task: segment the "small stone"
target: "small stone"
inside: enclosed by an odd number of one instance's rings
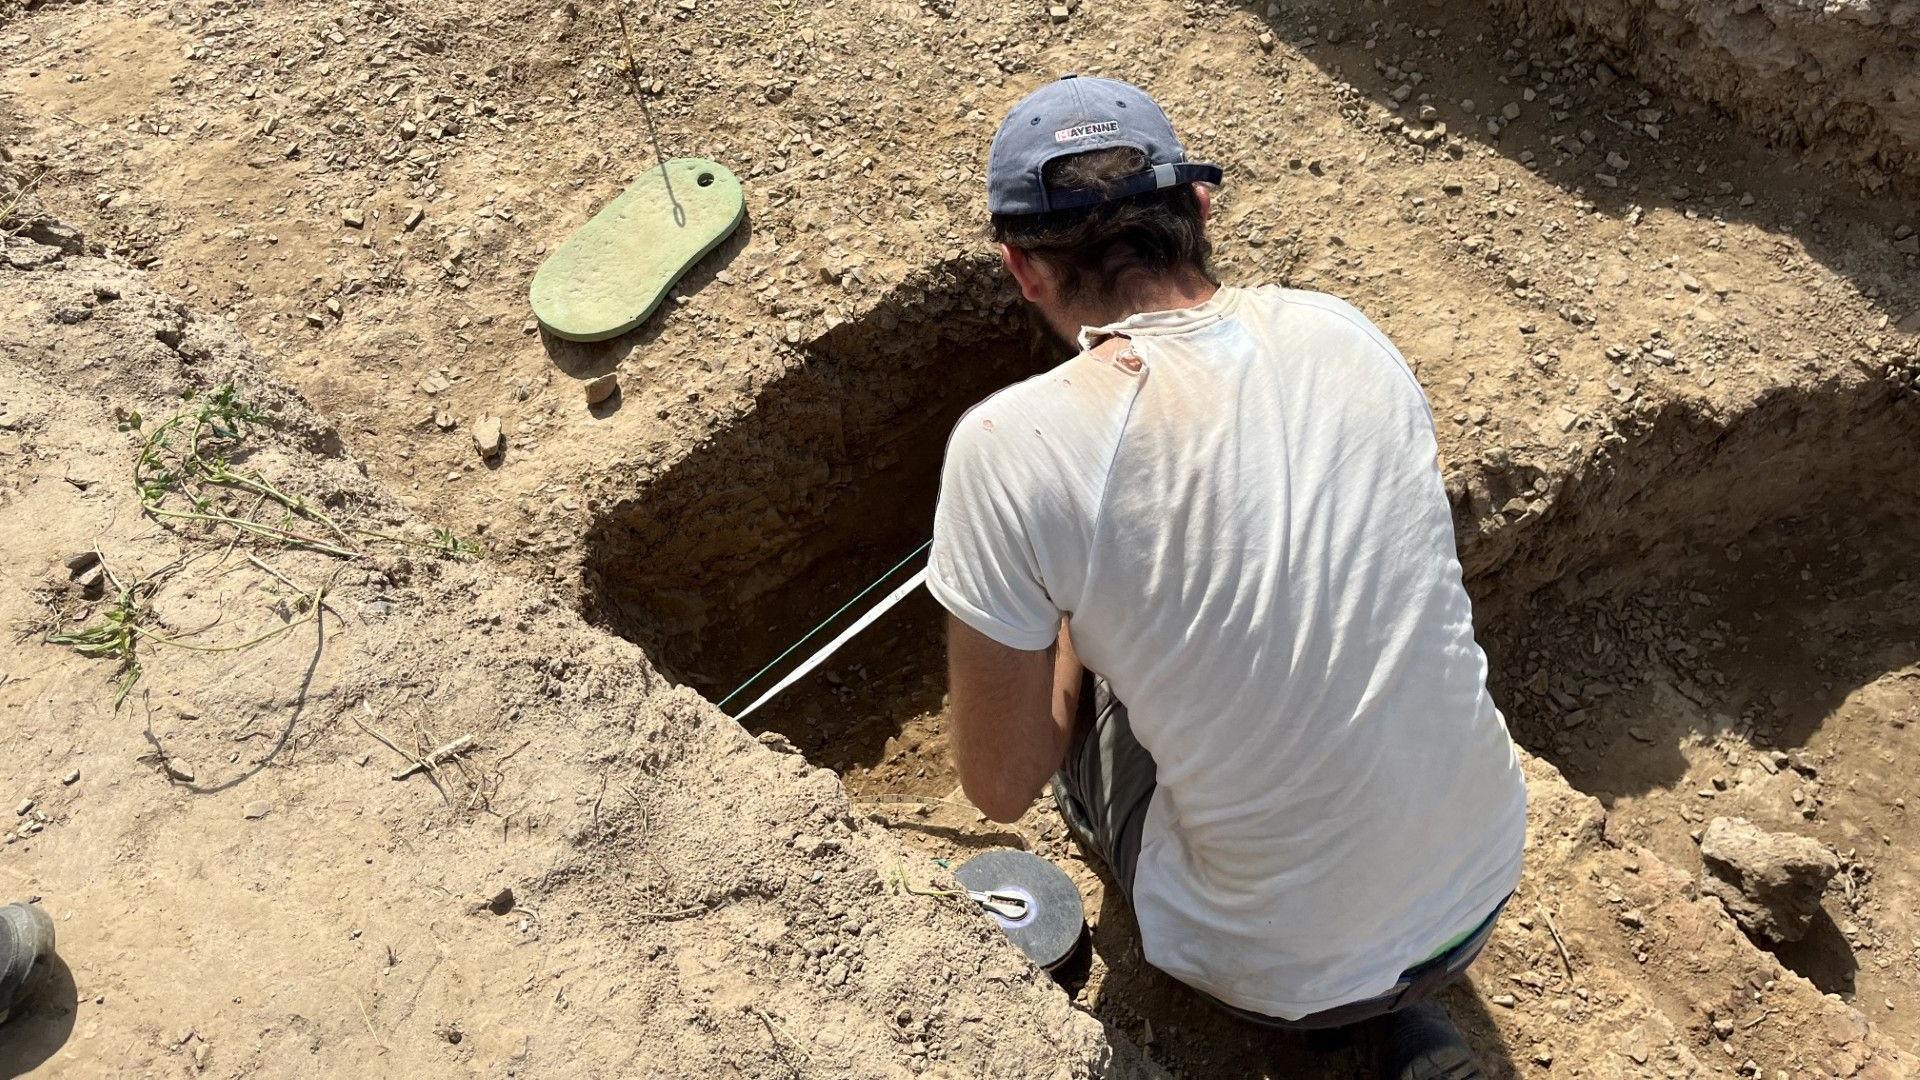
[[[90,550],[80,552],[68,557],[64,564],[71,575],[77,575],[87,570],[99,562],[99,558],[96,552]]]
[[[35,804],[34,800],[30,799],[24,799],[16,808],[16,816],[24,816],[32,810]]]
[[[827,980],[830,986],[838,987],[845,984],[849,975],[849,967],[844,963],[838,963],[830,970]]]
[[[1510,1009],[1515,1008],[1517,1004],[1517,1000],[1513,994],[1495,994],[1489,999],[1491,1003],[1497,1006]]]
[[[81,775],[80,770],[76,768],[70,771],[62,777],[62,784],[69,786],[79,781]]]
[[[423,392],[429,395],[436,395],[450,389],[452,384],[449,380],[439,373],[433,373],[421,382],[420,387]]]
[[[405,231],[411,232],[424,220],[424,210],[418,207],[413,207],[409,211],[407,216],[404,220],[403,227]]]
[[[1510,102],[1502,108],[1501,114],[1503,118],[1509,121],[1517,120],[1521,115],[1522,111],[1518,103]]]
[[[608,373],[592,380],[585,384],[584,391],[586,402],[589,406],[600,404],[616,394],[619,389],[618,373]]]
[[[253,820],[261,819],[269,815],[274,807],[270,802],[262,800],[247,803],[242,810],[246,819]]]
[[[348,227],[358,229],[364,227],[365,221],[365,215],[363,209],[356,207],[342,209],[341,216],[342,222]]]
[[[480,417],[473,427],[473,439],[477,452],[485,459],[491,460],[499,455],[504,448],[504,435],[499,417],[488,415]]]
[[[175,758],[168,758],[164,767],[168,776],[176,781],[192,783],[195,778],[195,773],[192,767],[187,763]]]
[[[1617,173],[1623,172],[1628,168],[1630,163],[1628,159],[1617,152],[1609,152],[1605,159],[1608,166]]]

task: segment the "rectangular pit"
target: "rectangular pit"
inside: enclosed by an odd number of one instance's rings
[[[902,284],[860,321],[841,325],[805,347],[807,361],[762,390],[754,407],[601,518],[590,533],[587,563],[592,616],[649,650],[664,672],[717,702],[930,537],[941,461],[950,431],[964,411],[996,389],[1054,366],[1067,354],[1027,320],[988,259],[944,263]],[[935,722],[944,692],[942,622],[936,605],[922,590],[844,648],[830,662],[750,717],[750,728],[784,733],[816,763],[840,771],[856,791],[945,795],[954,785]],[[726,707],[733,714],[889,591],[883,586]]]

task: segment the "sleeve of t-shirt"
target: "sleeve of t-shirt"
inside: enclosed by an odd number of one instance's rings
[[[997,435],[978,410],[963,418],[950,440],[942,472],[928,576],[929,592],[957,618],[993,640],[1016,650],[1035,651],[1049,647],[1055,640],[1061,615],[1042,580],[1031,530],[1038,524],[1029,518],[1037,502],[1025,488],[1034,480],[1010,442],[1011,424]]]

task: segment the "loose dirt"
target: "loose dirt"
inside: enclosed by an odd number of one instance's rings
[[[1920,935],[1909,770],[1920,700],[1913,550],[1920,465],[1920,254],[1911,184],[1863,159],[1832,168],[1632,78],[1631,56],[1461,5],[1078,4],[1059,22],[1042,5],[708,0],[630,6],[644,85],[635,101],[605,7],[505,11],[437,1],[271,6],[113,2],[0,10],[0,205],[15,220],[0,251],[1,618],[19,636],[0,672],[0,794],[17,814],[0,865],[8,892],[42,897],[59,919],[63,965],[0,1042],[0,1073],[863,1076],[1358,1076],[1356,1056],[1234,1026],[1141,962],[1129,916],[1044,806],[1001,828],[964,805],[945,758],[939,611],[917,597],[741,729],[710,705],[926,537],[945,430],[979,396],[1058,357],[1026,324],[981,232],[983,145],[997,116],[1036,82],[1067,70],[1127,76],[1164,99],[1195,154],[1228,167],[1215,225],[1222,276],[1329,290],[1358,303],[1403,346],[1433,401],[1469,586],[1533,794],[1528,876],[1473,978],[1446,999],[1498,1076],[1910,1076],[1920,1065]],[[720,159],[744,178],[750,218],[640,330],[596,348],[542,339],[524,297],[540,258],[654,159],[655,151]],[[426,542],[442,527],[480,549],[472,561],[404,547],[349,561],[152,521],[126,479],[139,434],[119,427],[227,382],[271,415],[247,466],[350,523]],[[1030,847],[1068,867],[1089,898],[1097,958],[1070,999],[963,906],[917,892],[976,849]],[[1845,863],[1806,942],[1765,953],[1697,890],[1696,830],[1727,814],[1830,842]],[[112,668],[46,638],[99,615],[62,563],[93,546],[130,578],[192,559],[151,602],[157,627],[226,642],[290,626],[255,649],[154,655],[121,705]],[[388,779],[420,750],[471,733],[478,749],[427,777]],[[483,459],[473,430],[500,420],[505,451]],[[583,386],[611,372],[620,393],[589,406]],[[300,594],[334,581],[317,619]]]

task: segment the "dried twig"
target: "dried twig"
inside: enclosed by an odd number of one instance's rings
[[[804,1047],[759,1006],[749,1005],[748,1009],[766,1026],[773,1039],[775,1051],[796,1077],[802,1075],[800,1068],[788,1057],[788,1048],[798,1051],[803,1061],[807,1057]]]
[[[603,772],[602,781],[600,789],[593,802],[591,815],[593,827],[598,828],[600,816],[600,810],[610,777],[610,765]]]
[[[355,723],[364,731],[375,738],[395,753],[411,762],[421,770],[426,771],[445,802],[450,806],[451,803],[430,767],[415,756],[403,750],[389,738],[358,718],[350,715]],[[374,713],[364,699],[359,703],[370,718]]]
[[[469,752],[475,748],[476,740],[472,734],[467,734],[434,748],[423,757],[413,759],[411,764],[391,774],[393,780],[403,780],[420,771],[433,771],[437,766]]]
[[[388,1052],[389,1048],[376,1029],[364,1004],[356,993],[355,1001],[368,1029],[383,1052]]]
[[[1547,927],[1570,980],[1574,979],[1574,970],[1569,952],[1551,914],[1542,904],[1538,909]]]

